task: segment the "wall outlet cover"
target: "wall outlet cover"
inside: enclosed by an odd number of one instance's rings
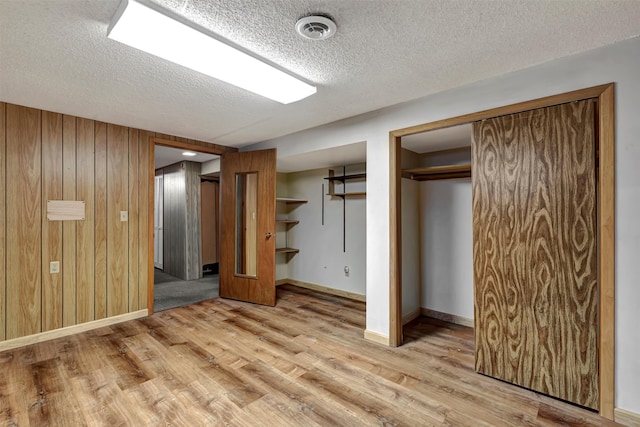
[[[60,272],[60,262],[58,261],[53,261],[51,262],[50,263],[50,274],[56,274]]]

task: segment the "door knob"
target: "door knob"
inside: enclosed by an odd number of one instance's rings
[[[267,232],[266,234],[266,238],[268,239],[272,237],[272,233],[271,232]]]

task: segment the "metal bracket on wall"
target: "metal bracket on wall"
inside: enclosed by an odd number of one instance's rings
[[[346,166],[342,166],[342,175],[338,176],[334,175],[334,170],[329,168],[328,176],[323,179],[330,181],[329,182],[327,195],[334,197],[339,197],[342,199],[343,207],[343,252],[346,252],[346,198],[350,196],[365,196],[367,192],[346,192],[346,182],[350,180],[362,180],[366,178],[366,173],[358,173],[347,175],[346,172]],[[335,192],[335,182],[342,184],[342,192]],[[324,211],[324,203],[323,205],[323,213]],[[323,187],[323,194],[324,192],[324,185]]]
[[[324,226],[324,220],[325,208],[324,203],[325,203],[324,199],[325,193],[324,184],[322,184],[321,199],[321,206],[322,210],[321,219],[321,225]]]

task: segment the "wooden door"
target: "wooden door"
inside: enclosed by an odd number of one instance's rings
[[[594,409],[598,408],[598,293],[597,276],[595,110],[594,100],[587,100],[476,122],[473,127],[473,231],[476,353],[476,370],[484,374]]]
[[[220,297],[274,306],[276,301],[275,278],[275,221],[276,149],[226,154],[222,157],[220,186],[221,196],[221,225],[220,236],[221,240],[220,261]]]
[[[219,220],[219,182],[209,181],[201,181],[201,250],[202,266],[211,266],[219,262],[218,254],[219,252],[218,224]]]

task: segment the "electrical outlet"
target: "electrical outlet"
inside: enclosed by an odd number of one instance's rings
[[[120,221],[123,222],[127,222],[128,220],[128,211],[120,211]]]
[[[52,274],[56,274],[60,272],[60,262],[58,261],[54,261],[50,262],[50,273]]]

